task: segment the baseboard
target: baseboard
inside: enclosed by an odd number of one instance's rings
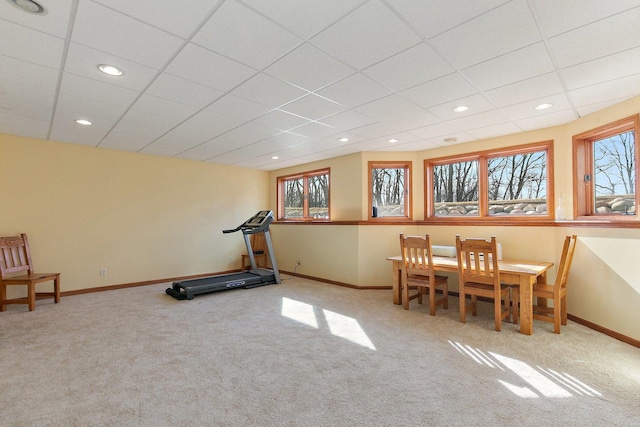
[[[232,270],[223,272],[176,277],[159,279],[115,285],[77,290],[73,291],[61,292],[61,296],[68,296],[113,290],[177,281],[193,279],[237,272],[241,270]],[[640,348],[640,341],[591,322],[568,313],[568,319],[594,330],[635,347]],[[360,290],[391,290],[393,286],[357,286],[352,284],[286,271],[281,270],[280,273],[343,287]],[[459,297],[459,293],[450,291],[449,294],[453,296]]]

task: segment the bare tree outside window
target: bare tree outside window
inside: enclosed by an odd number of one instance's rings
[[[433,167],[433,180],[434,190],[433,195],[436,206],[435,216],[464,215],[478,215],[478,160],[473,161],[459,162],[440,165]]]
[[[304,212],[303,213],[304,194],[303,181],[302,177],[297,179],[292,179],[283,181],[284,189],[284,217],[289,218],[302,217]]]
[[[298,219],[302,220],[321,219],[330,219],[329,206],[330,191],[329,184],[329,169],[323,169],[290,176],[278,177],[279,218],[286,219]]]
[[[635,143],[633,130],[601,139],[593,141],[594,167],[595,209],[603,213],[613,213],[608,210],[610,209],[614,212],[626,214],[635,206]],[[610,200],[609,207],[605,212],[601,210],[605,205],[605,200]],[[612,198],[618,200],[613,203]]]
[[[329,174],[323,174],[321,175],[313,175],[308,178],[308,190],[309,212],[309,216],[316,218],[329,218],[329,212],[328,208],[329,204]]]
[[[396,164],[384,165],[370,162],[370,176],[372,217],[409,217],[408,201],[409,195],[408,183],[410,170],[409,166],[404,164]]]

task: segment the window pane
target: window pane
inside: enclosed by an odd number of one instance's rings
[[[488,185],[489,215],[547,215],[547,200],[546,151],[539,152],[525,153],[502,157],[496,157],[488,159]]]
[[[303,207],[303,199],[304,195],[303,190],[303,178],[286,180],[283,182],[284,192],[284,218],[301,218],[304,216]]]
[[[635,148],[634,133],[630,131],[595,141],[593,149],[594,164],[595,212],[599,214],[635,214]]]
[[[435,216],[478,216],[478,161],[474,161],[460,162],[434,166],[433,171],[434,198]]]
[[[372,168],[372,202],[377,211],[377,217],[392,217],[396,216],[400,217],[407,216],[405,209],[405,168]]]
[[[329,198],[329,177],[328,174],[311,176],[308,179],[309,215],[314,218],[329,218],[329,212],[328,208]]]

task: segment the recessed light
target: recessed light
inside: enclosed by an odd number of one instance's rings
[[[552,107],[554,105],[550,103],[543,103],[538,105],[537,105],[533,108],[536,110],[544,110]]]
[[[114,66],[106,64],[100,64],[99,66],[98,64],[98,69],[104,73],[113,76],[120,76],[124,73],[120,69]]]
[[[394,143],[398,142],[398,139],[396,139],[393,138],[388,140],[386,141],[390,143]]]
[[[279,158],[278,156],[272,156],[271,159],[276,160],[280,159]]]
[[[46,10],[41,5],[36,2],[32,0],[8,0],[11,4],[17,7],[26,12],[34,14],[45,14]]]
[[[454,112],[463,112],[468,110],[469,108],[469,107],[465,105],[461,105],[454,108],[453,109]]]
[[[86,126],[92,125],[92,122],[88,121],[90,120],[82,119],[79,119],[75,120],[75,122],[81,125]]]
[[[443,140],[443,142],[448,143],[452,143],[457,141],[457,138],[455,137],[448,137]]]
[[[348,142],[349,140],[350,139],[346,137],[342,137],[337,140],[340,142]]]

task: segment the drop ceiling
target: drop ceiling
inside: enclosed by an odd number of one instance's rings
[[[428,0],[224,0],[157,1],[147,0],[37,0],[47,11],[41,15],[28,14],[5,0],[0,1],[0,133],[264,170],[272,170],[362,151],[416,151],[563,124],[640,94],[640,0]],[[101,73],[96,66],[109,63],[124,71],[119,78]],[[553,107],[540,111],[533,107],[548,102]],[[452,110],[461,104],[470,107],[459,114]],[[77,125],[76,119],[90,120],[92,126]]]

